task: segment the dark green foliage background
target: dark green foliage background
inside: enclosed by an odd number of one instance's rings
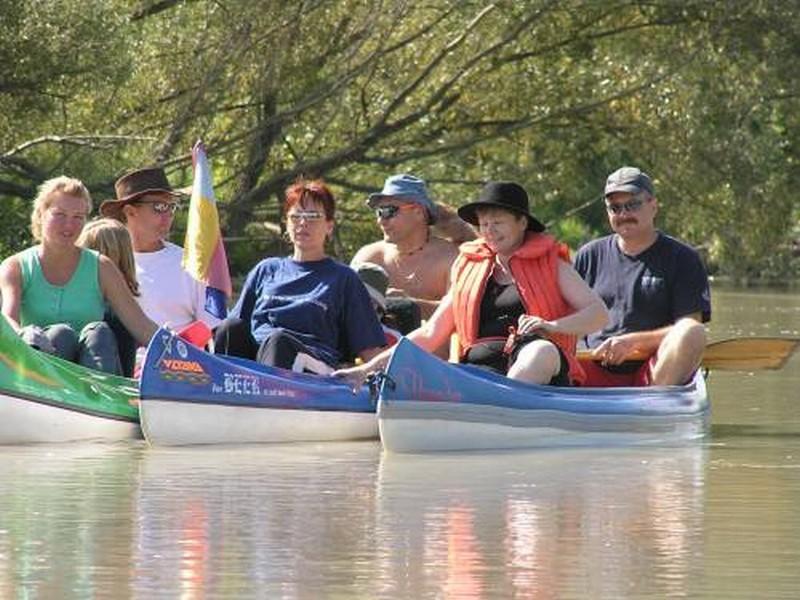
[[[4,256],[31,243],[26,229],[31,201],[40,182],[64,172],[85,179],[98,202],[113,193],[113,180],[126,169],[163,163],[176,187],[191,183],[191,143],[202,137],[208,146],[233,272],[239,275],[264,255],[288,250],[280,239],[282,189],[298,175],[323,176],[332,184],[340,203],[338,232],[330,251],[343,259],[379,234],[362,201],[389,174],[406,170],[426,178],[436,199],[454,207],[475,196],[485,180],[518,179],[529,190],[537,215],[573,246],[606,231],[605,214],[598,199],[607,173],[623,164],[638,164],[655,176],[663,228],[701,247],[713,272],[742,281],[797,281],[800,208],[798,201],[798,87],[800,80],[800,6],[792,2],[623,1],[407,2],[200,0],[41,0],[23,3],[0,0],[0,224],[0,252]],[[183,238],[179,218],[175,238]]]

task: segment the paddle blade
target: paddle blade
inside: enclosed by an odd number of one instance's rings
[[[710,343],[706,346],[702,359],[702,367],[712,370],[746,371],[769,370],[781,369],[796,350],[800,344],[800,339],[796,338],[766,337],[750,337],[746,338],[733,338]],[[599,355],[595,355],[593,350],[578,350],[577,355],[580,360],[602,360]],[[647,356],[634,353],[628,360],[647,360]]]
[[[781,369],[796,350],[800,343],[800,339],[794,338],[762,337],[752,337],[750,338],[736,338],[709,343],[706,348],[702,360],[703,367],[713,370],[733,370],[748,371]]]

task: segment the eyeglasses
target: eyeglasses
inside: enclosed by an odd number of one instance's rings
[[[287,215],[289,219],[293,223],[300,223],[303,219],[307,222],[316,222],[321,220],[324,218],[324,214],[319,211],[296,211],[298,212],[291,213]]]
[[[607,211],[615,215],[623,213],[621,212],[626,212],[630,213],[638,211],[643,205],[646,199],[642,197],[636,197],[626,202],[619,204],[606,204]]]
[[[147,205],[157,214],[164,214],[168,213],[173,214],[181,207],[177,202],[166,202],[162,201],[154,202],[143,201],[141,202],[134,202],[131,204],[140,205]]]
[[[379,206],[374,209],[375,214],[378,219],[392,219],[397,215],[399,211],[414,208],[415,204],[404,204],[402,205],[387,205]]]

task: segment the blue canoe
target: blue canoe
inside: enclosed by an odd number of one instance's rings
[[[598,445],[669,444],[702,438],[707,433],[710,407],[704,378],[699,372],[688,385],[614,388],[556,387],[521,383],[473,366],[446,363],[403,338],[396,348],[386,371],[378,403],[378,418],[380,435],[384,448],[393,452],[415,452]]]
[[[140,412],[142,429],[147,440],[155,445],[222,444],[377,439],[375,406],[366,387],[354,395],[349,385],[330,377],[296,373],[266,366],[247,360],[211,355],[187,343],[168,330],[160,329],[149,344],[141,376],[140,393]]]

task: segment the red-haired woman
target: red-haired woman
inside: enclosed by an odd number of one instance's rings
[[[325,242],[334,229],[335,201],[330,189],[320,180],[309,181],[300,179],[287,188],[284,207],[287,220],[287,231],[294,248],[292,256],[264,258],[248,275],[241,294],[229,317],[215,331],[215,349],[217,353],[255,359],[264,364],[289,369],[324,372],[355,355],[367,361],[385,344],[383,331],[372,307],[370,296],[356,272],[326,255]]]

